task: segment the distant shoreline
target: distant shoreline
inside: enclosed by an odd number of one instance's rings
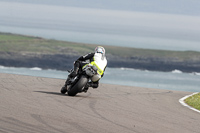
[[[49,69],[64,70],[71,69],[73,66],[73,62],[80,56],[72,55],[63,55],[59,54],[51,55],[46,54],[44,55],[30,55],[32,56],[26,55],[26,56],[16,53],[1,53],[0,51],[0,55],[5,55],[0,57],[0,65],[10,67],[27,67],[25,68],[38,67],[44,69]],[[179,70],[183,72],[189,73],[196,72],[200,72],[200,68],[193,66],[195,67],[188,67],[186,61],[185,66],[184,63],[179,64],[175,62],[163,64],[163,62],[159,61],[151,61],[151,59],[147,59],[138,61],[133,59],[128,59],[124,58],[118,59],[114,57],[112,58],[108,58],[108,67],[115,68],[130,68],[143,70],[156,71],[170,72],[175,70]]]
[[[61,41],[46,39],[38,37],[27,36],[15,34],[5,33],[0,33],[0,47],[1,45],[0,54],[0,65],[4,66],[21,67],[28,67],[26,68],[35,67],[39,67],[43,69],[51,69],[64,70],[72,68],[74,61],[80,56],[87,53],[92,52],[97,45],[93,44],[89,44],[77,43]],[[200,72],[200,52],[190,51],[171,51],[157,50],[143,49],[129,48],[109,46],[104,46],[106,50],[107,54],[108,63],[108,67],[115,68],[130,68],[144,70],[155,71],[159,71],[170,72],[174,70],[178,70],[189,73],[196,72]]]

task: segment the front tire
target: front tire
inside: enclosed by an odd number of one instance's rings
[[[83,88],[84,88],[88,81],[88,78],[84,76],[81,76],[81,77],[78,81],[74,86],[71,86],[73,87],[68,90],[68,95],[70,96],[74,96],[79,92],[81,92]]]
[[[60,91],[63,95],[64,94],[67,92],[67,88],[66,87],[62,87]]]

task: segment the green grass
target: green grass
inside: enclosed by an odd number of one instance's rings
[[[77,43],[61,41],[47,39],[36,37],[27,36],[12,34],[4,33],[0,33],[0,52],[20,52],[37,53],[56,54],[60,54],[58,53],[64,54],[76,52],[77,53],[83,54],[88,52],[92,52],[90,51],[93,50],[96,45],[94,46],[86,44]]]
[[[195,108],[196,109],[200,110],[200,93],[198,93],[186,99],[185,100],[186,103],[191,106]]]
[[[35,39],[33,37],[27,36],[18,35],[14,34],[4,33],[0,33],[0,41],[9,41],[7,42],[12,41],[26,40]]]
[[[0,52],[10,52],[31,53],[35,53],[56,54],[81,54],[79,55],[85,54],[89,52],[92,52],[97,45],[93,44],[75,43],[71,42],[54,40],[37,37],[28,36],[20,35],[5,33],[0,33]],[[187,60],[191,61],[200,61],[200,52],[190,51],[182,51],[184,52],[178,51],[158,50],[143,49],[135,48],[118,47],[112,46],[106,46],[104,45],[107,54],[110,54],[118,56],[129,57],[143,57],[143,58],[147,57],[162,58],[175,59],[179,61],[183,61]]]

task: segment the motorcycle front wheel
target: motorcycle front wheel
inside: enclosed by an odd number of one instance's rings
[[[82,75],[75,85],[68,89],[70,90],[67,91],[69,96],[75,96],[77,93],[82,92],[83,87],[84,88],[88,81],[88,78],[83,75]]]
[[[60,91],[63,95],[64,94],[67,92],[67,88],[66,87],[62,87]]]

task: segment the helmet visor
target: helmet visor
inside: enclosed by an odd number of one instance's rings
[[[96,54],[97,53],[105,54],[105,49],[102,47],[97,47],[95,50]]]

